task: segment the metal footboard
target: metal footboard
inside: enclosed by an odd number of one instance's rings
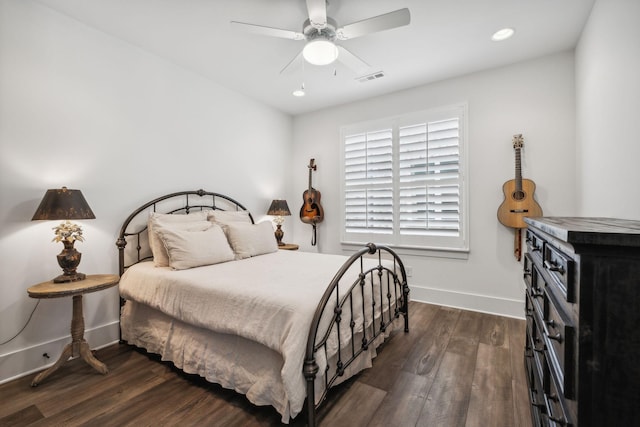
[[[309,332],[303,369],[303,373],[307,383],[307,413],[309,426],[316,426],[316,410],[325,399],[329,388],[343,377],[347,368],[383,334],[387,331],[392,322],[402,315],[404,319],[404,330],[408,333],[409,325],[408,305],[409,293],[404,265],[394,251],[387,247],[370,243],[350,257],[334,276],[317,307]],[[203,210],[219,210],[246,211],[245,207],[235,200],[222,194],[201,190],[191,190],[168,194],[147,202],[135,210],[125,221],[120,231],[116,244],[119,254],[119,270],[120,276],[131,266],[140,262],[152,259],[148,236],[147,223],[150,212],[182,214]],[[351,338],[344,341],[337,339],[337,352],[332,356],[333,363],[329,363],[327,346],[333,334],[339,337],[345,334]],[[323,381],[323,389],[316,405],[315,381]],[[327,362],[323,371],[319,372],[318,357],[322,351]],[[354,281],[353,268],[358,274]],[[247,212],[253,223],[253,217]],[[345,278],[349,271],[349,279]]]
[[[308,425],[312,427],[316,425],[316,411],[326,398],[329,388],[345,373],[345,369],[361,355],[401,314],[404,318],[404,331],[409,332],[409,315],[408,310],[409,292],[404,265],[394,251],[388,247],[371,243],[351,256],[336,274],[324,294],[317,308],[309,331],[303,371],[307,384],[307,407]],[[338,337],[335,365],[330,366],[327,348],[328,339],[332,333],[340,337],[345,329],[351,337],[346,347]],[[325,385],[316,405],[315,383],[319,370],[317,359],[318,352],[323,352],[328,364],[321,374]],[[343,277],[352,268],[359,268],[358,278],[350,283],[343,283]],[[320,332],[321,322],[328,314],[325,310],[332,310],[331,321],[326,330]],[[377,255],[377,266],[365,268],[365,256]],[[391,266],[383,263],[383,256],[391,261]],[[361,314],[361,318],[354,320]]]

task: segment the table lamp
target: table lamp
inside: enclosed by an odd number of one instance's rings
[[[279,246],[283,246],[284,244],[282,240],[284,233],[281,227],[284,220],[283,216],[290,216],[291,214],[286,200],[281,200],[277,199],[273,200],[269,208],[267,215],[275,216],[274,221],[277,227],[274,234]]]
[[[54,283],[61,283],[77,281],[85,279],[86,275],[76,271],[81,259],[81,253],[74,248],[75,241],[84,241],[81,227],[68,220],[95,219],[95,216],[85,199],[80,190],[69,189],[63,187],[59,189],[51,189],[47,190],[32,219],[33,220],[66,220],[58,226],[53,228],[55,235],[52,241],[63,243],[64,249],[57,256],[58,263],[63,270],[63,274],[53,279]]]

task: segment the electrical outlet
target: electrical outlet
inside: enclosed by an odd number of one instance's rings
[[[405,271],[407,275],[407,277],[412,277],[413,270],[411,266],[405,266]]]

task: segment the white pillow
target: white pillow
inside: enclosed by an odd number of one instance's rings
[[[252,221],[249,215],[248,211],[230,211],[216,210],[208,211],[208,220],[224,225],[231,223],[247,223],[252,224]]]
[[[155,265],[159,267],[169,266],[168,255],[164,246],[157,233],[156,228],[164,226],[171,226],[180,229],[193,228],[194,224],[200,222],[198,226],[201,231],[208,225],[203,222],[207,220],[208,211],[196,211],[187,215],[183,214],[165,214],[153,212],[150,214],[148,222],[148,235],[149,243],[153,256]]]
[[[216,224],[209,223],[209,228],[202,230],[178,230],[170,228],[162,228],[158,229],[158,234],[165,247],[168,254],[169,261],[169,265],[172,269],[179,270],[208,265],[234,260],[235,256],[229,245],[227,239],[221,227]]]
[[[274,234],[273,226],[267,221],[256,224],[238,222],[231,222],[226,225],[226,231],[229,242],[238,259],[274,252],[278,251],[278,246]]]

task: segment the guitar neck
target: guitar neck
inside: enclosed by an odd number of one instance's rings
[[[522,182],[521,159],[521,149],[516,147],[515,152],[515,173],[516,191],[522,191]]]
[[[308,189],[310,192],[312,188],[312,172],[316,169],[315,160],[316,159],[310,159],[310,162],[308,166],[309,170],[309,175],[308,182],[309,180]]]

